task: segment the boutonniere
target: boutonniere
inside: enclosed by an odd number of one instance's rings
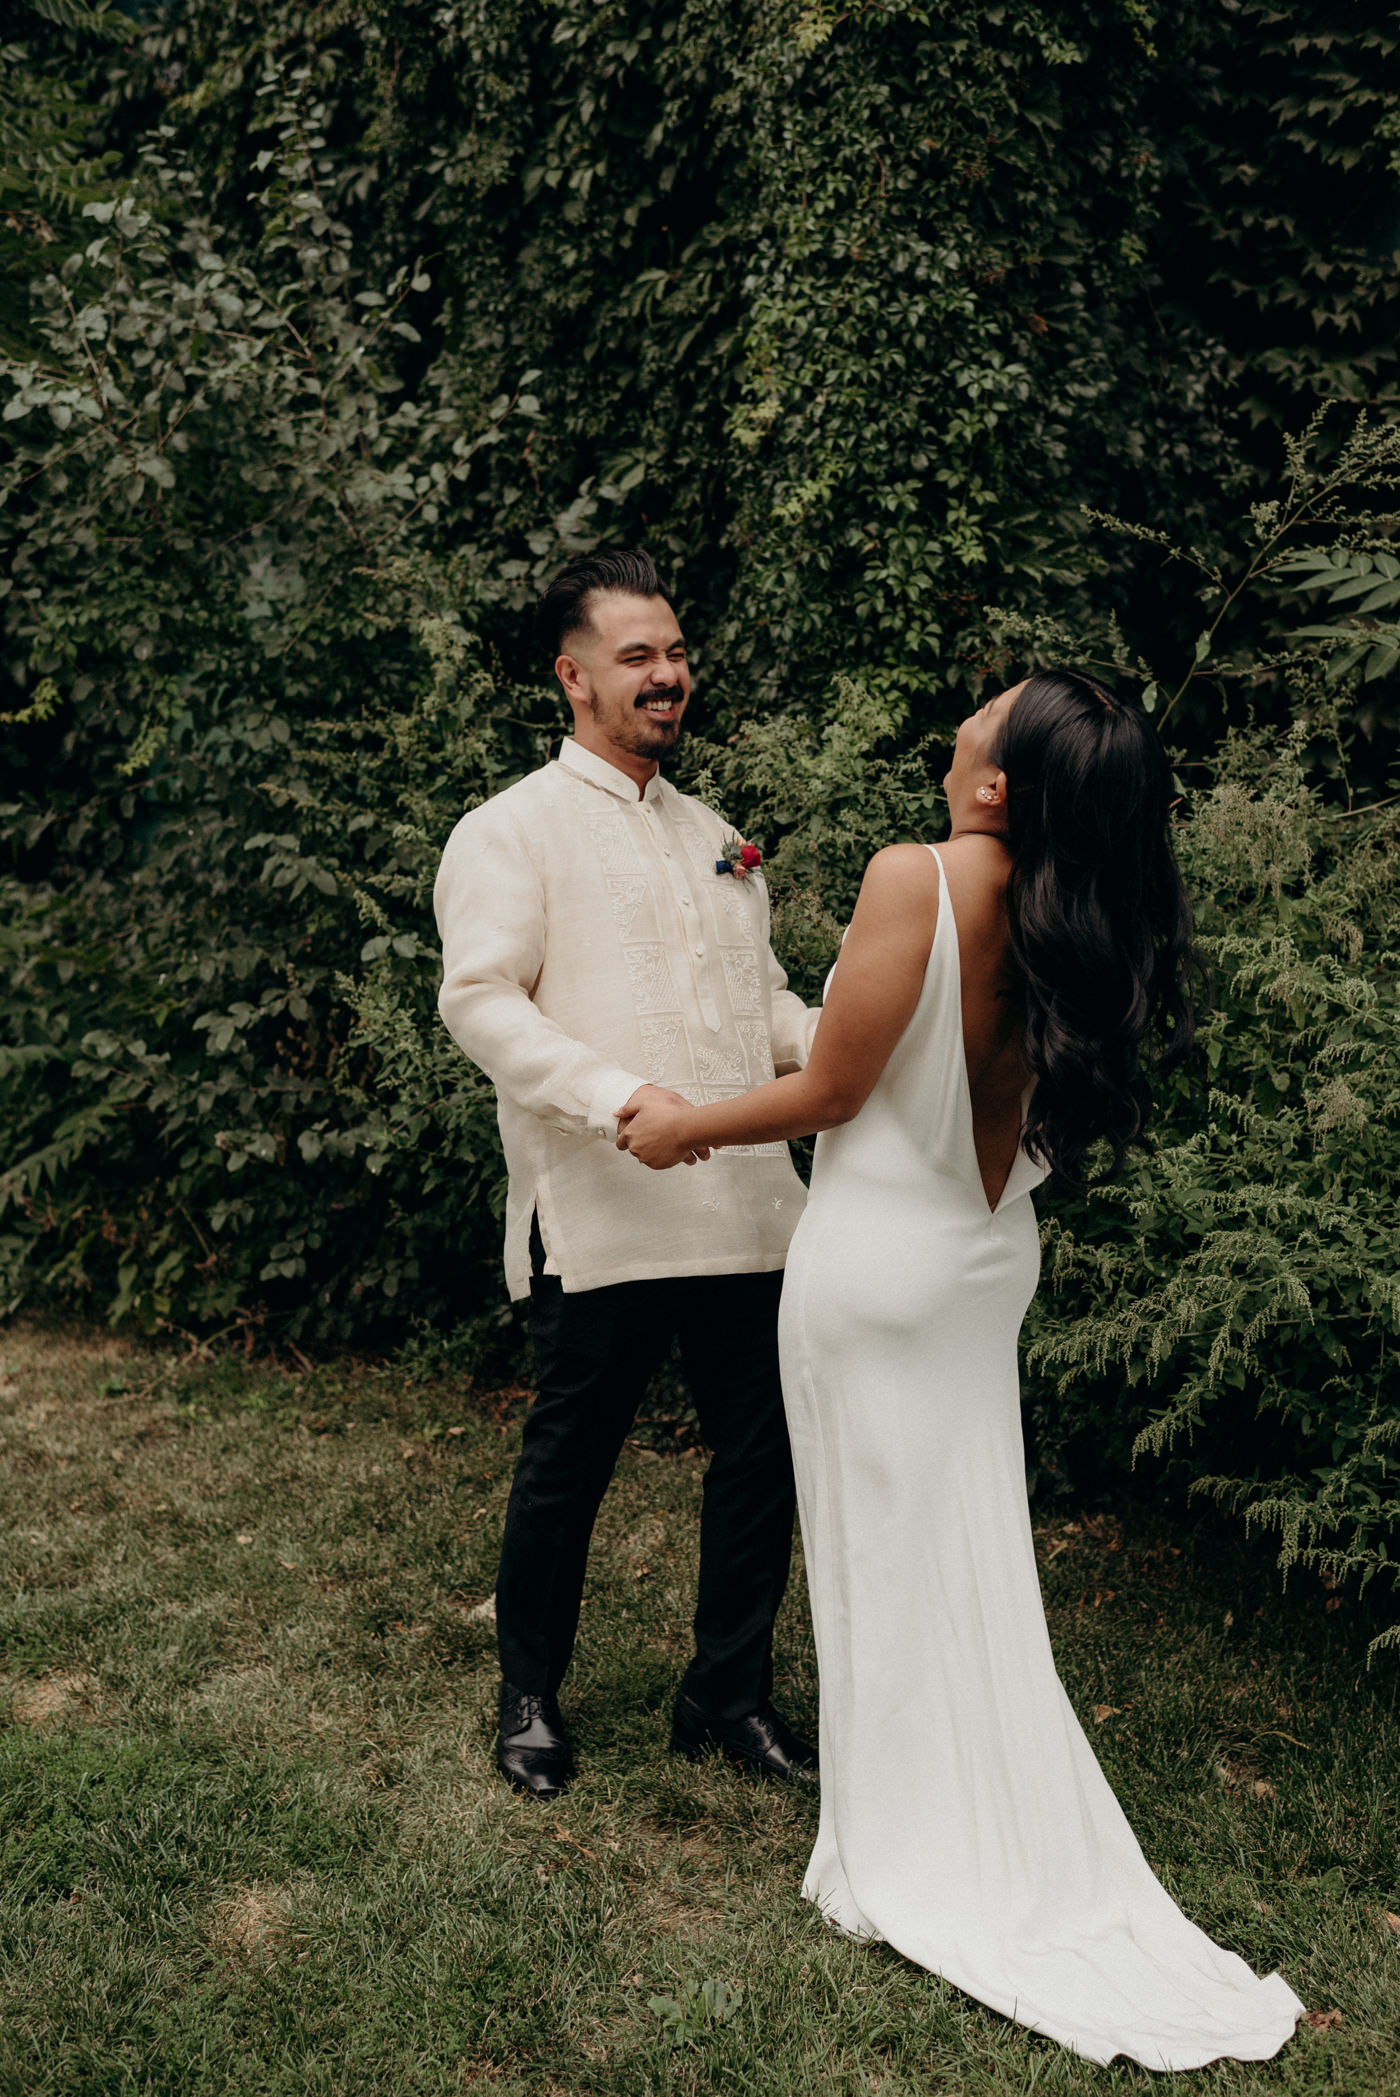
[[[715,863],[716,874],[742,879],[762,865],[762,854],[757,846],[743,841],[737,834],[732,833],[722,840],[720,854]]]

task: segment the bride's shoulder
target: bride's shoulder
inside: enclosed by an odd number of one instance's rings
[[[933,854],[927,845],[915,842],[901,842],[886,846],[877,851],[867,864],[866,878],[906,880],[924,878],[931,875],[936,883],[937,871]]]
[[[867,864],[858,901],[858,915],[870,922],[876,917],[901,918],[914,926],[936,917],[939,889],[937,864],[927,846],[915,843],[898,843],[880,849]]]

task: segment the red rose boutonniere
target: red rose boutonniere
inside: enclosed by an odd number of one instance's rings
[[[762,865],[762,853],[756,845],[744,842],[736,834],[732,834],[721,843],[721,856],[715,861],[716,873],[742,879]]]

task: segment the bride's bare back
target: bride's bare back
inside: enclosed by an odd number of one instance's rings
[[[1001,838],[973,833],[940,846],[958,938],[964,1051],[978,1164],[989,1206],[995,1208],[1017,1155],[1028,1075],[1022,1051],[1024,1008],[1011,955],[1006,900],[1011,867],[1010,854]]]

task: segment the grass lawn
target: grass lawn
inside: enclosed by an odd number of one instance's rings
[[[1152,1862],[1191,1916],[1263,1971],[1280,1966],[1326,2028],[1304,2027],[1276,2063],[1157,2078],[1124,2063],[1099,2070],[1003,2021],[887,1951],[840,1941],[797,1898],[816,1802],[665,1753],[668,1703],[686,1656],[702,1463],[630,1447],[602,1514],[577,1660],[564,1695],[584,1774],[559,1807],[515,1799],[493,1775],[494,1637],[484,1612],[518,1429],[520,1394],[468,1399],[386,1369],[288,1374],[239,1359],[204,1364],[95,1338],[13,1328],[0,1334],[4,1589],[0,1701],[0,2093],[340,2093],[772,2093],[777,2097],[1093,2091],[1400,2092],[1400,1948],[1395,1661],[1365,1671],[1363,1630],[1309,1581],[1282,1599],[1267,1561],[1159,1522],[1054,1513],[1038,1534],[1060,1670]],[[780,1622],[779,1700],[797,1723],[814,1724],[817,1683],[800,1576]]]

